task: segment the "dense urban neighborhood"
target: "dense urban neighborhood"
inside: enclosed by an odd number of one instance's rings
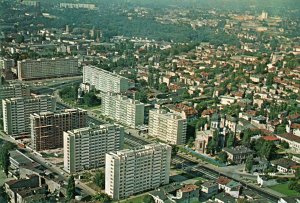
[[[181,0],[98,0],[0,0],[0,203],[82,202],[167,203],[194,203],[198,202],[235,203],[257,202],[292,203],[300,202],[300,1],[296,0],[212,0]]]

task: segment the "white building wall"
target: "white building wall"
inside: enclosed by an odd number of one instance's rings
[[[162,185],[169,183],[170,163],[171,159],[171,147],[165,144],[151,144],[144,146],[144,148],[133,150],[124,150],[113,153],[106,154],[105,175],[105,192],[109,195],[116,200],[122,199],[137,193],[153,189]]]

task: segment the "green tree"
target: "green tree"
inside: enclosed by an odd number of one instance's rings
[[[274,79],[274,74],[270,73],[267,75],[266,81],[266,85],[269,87],[272,86]]]
[[[248,156],[246,160],[245,167],[245,168],[247,172],[251,172],[252,168],[253,168],[254,160],[253,156]]]
[[[68,180],[67,191],[67,199],[70,200],[75,198],[75,179],[73,175],[71,175]]]
[[[104,193],[100,193],[94,196],[93,197],[92,199],[96,201],[99,201],[101,203],[108,203],[112,202],[112,201],[111,197]]]
[[[167,93],[169,91],[168,87],[166,83],[161,83],[159,86],[159,91],[164,92],[162,93]]]
[[[155,202],[152,196],[148,195],[145,195],[143,198],[143,203],[155,203]]]
[[[296,179],[299,180],[300,180],[300,169],[296,169],[295,176]]]
[[[178,146],[174,145],[172,145],[172,147],[171,156],[174,157],[177,155],[179,149]]]
[[[7,178],[8,176],[9,169],[10,163],[9,157],[10,159],[9,149],[7,147],[3,147],[1,150],[1,164],[5,174],[6,174]]]
[[[232,133],[231,132],[228,136],[226,144],[226,147],[230,148],[235,146],[235,135]]]
[[[217,156],[218,160],[219,160],[223,163],[226,163],[228,158],[228,154],[225,152],[221,152],[218,154],[218,158]]]
[[[85,104],[90,107],[93,106],[100,105],[101,103],[100,99],[98,99],[98,98],[94,93],[90,92],[85,94],[84,93],[83,99]]]
[[[97,171],[93,180],[93,181],[96,185],[102,189],[104,189],[105,183],[105,175],[103,171]]]
[[[212,139],[208,142],[207,149],[207,153],[214,155],[218,152],[220,152],[221,149],[220,144],[220,136],[218,131],[216,131],[218,130],[214,131]]]

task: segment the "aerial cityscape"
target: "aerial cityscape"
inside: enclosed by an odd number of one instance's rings
[[[115,202],[130,203],[300,203],[300,0],[0,0],[0,203],[66,203],[70,202],[111,203]]]

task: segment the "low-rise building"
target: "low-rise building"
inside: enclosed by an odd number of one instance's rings
[[[204,198],[209,198],[217,194],[218,192],[218,184],[216,182],[212,181],[206,181],[208,182],[204,182],[201,186],[201,196],[206,197]]]
[[[37,175],[33,175],[29,176],[25,179],[16,180],[12,180],[5,183],[4,184],[5,191],[9,197],[11,203],[16,203],[25,202],[23,203],[29,202],[29,199],[37,199],[38,202],[46,201],[47,185],[45,184],[45,180]]]
[[[295,135],[291,133],[287,133],[283,134],[277,134],[276,136],[282,141],[284,141],[288,143],[289,144],[289,148],[293,150],[296,153],[300,152],[300,137]]]
[[[250,149],[246,147],[242,146],[236,146],[238,147],[230,148],[223,148],[223,151],[227,153],[228,157],[229,160],[235,163],[239,164],[244,162],[248,156],[252,155],[253,153],[254,152]]]
[[[284,174],[293,174],[295,173],[297,168],[300,168],[300,165],[296,162],[286,158],[282,158],[275,160],[271,162],[272,165],[276,167],[278,172]]]
[[[270,177],[266,175],[258,175],[257,178],[257,184],[261,186],[261,187],[264,186],[272,186],[278,184],[275,178]]]

